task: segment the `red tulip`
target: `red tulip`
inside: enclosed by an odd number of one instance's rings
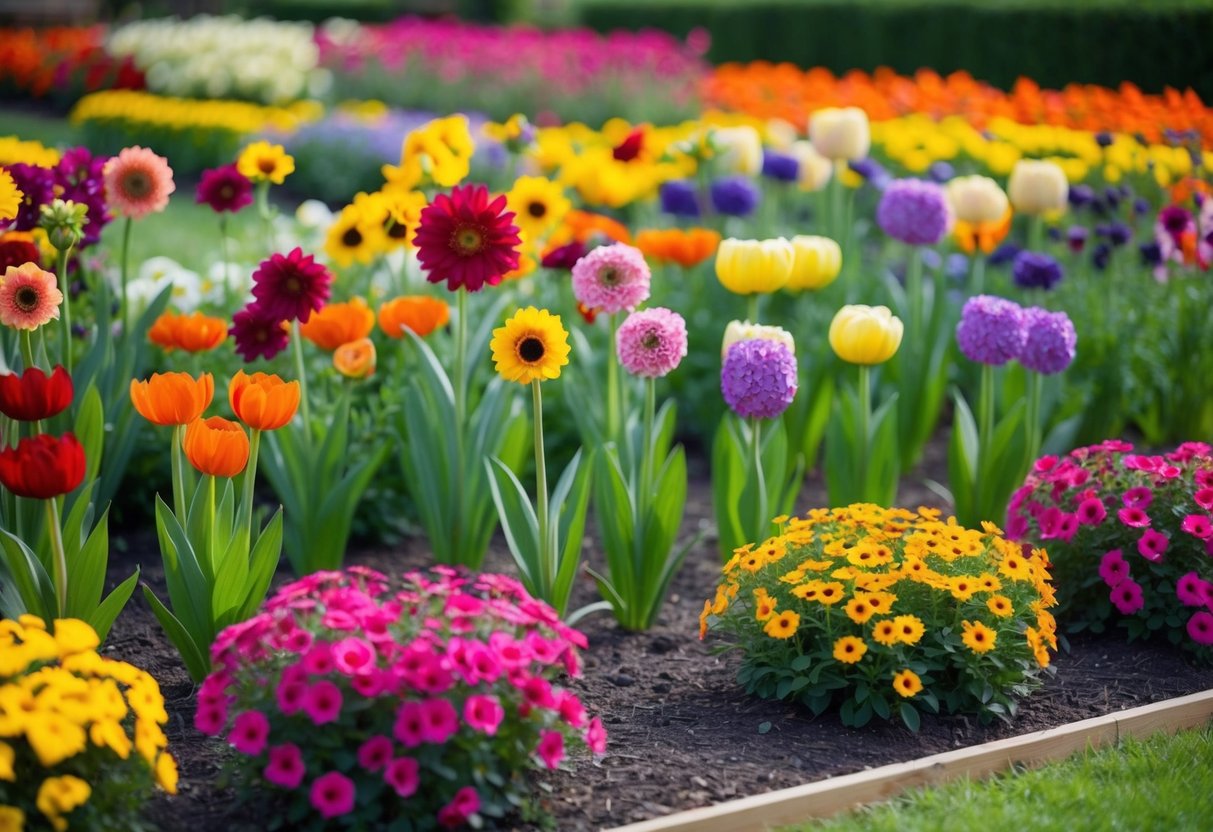
[[[612,150],[613,159],[624,162],[630,162],[638,157],[642,149],[644,141],[644,127],[638,127],[629,133],[623,142]]]
[[[44,434],[22,439],[17,447],[0,449],[0,484],[18,496],[37,499],[50,499],[70,492],[81,484],[85,473],[85,455],[83,447],[71,432],[59,438]]]
[[[60,413],[70,405],[73,397],[73,386],[70,374],[61,366],[57,365],[49,377],[38,367],[27,368],[20,376],[14,373],[0,375],[0,413],[20,421],[34,421],[50,418]]]

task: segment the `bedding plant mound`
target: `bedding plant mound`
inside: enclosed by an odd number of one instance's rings
[[[1128,442],[1112,440],[1073,450],[1066,457],[1046,456],[1036,461],[1023,486],[1012,496],[1007,526],[1013,536],[1036,545],[1047,545],[1054,556],[1053,570],[1059,591],[1059,614],[1071,629],[1100,631],[1118,624],[1131,640],[1157,633],[1206,661],[1213,661],[1213,451],[1207,443],[1189,442],[1164,455],[1139,455]]]
[[[920,725],[921,711],[977,714],[984,720],[1013,717],[1018,699],[1040,684],[1057,646],[1054,619],[1049,610],[1055,602],[1045,550],[1026,551],[987,521],[980,530],[966,528],[926,507],[916,511],[858,503],[844,508],[811,510],[804,518],[774,518],[782,533],[760,543],[739,547],[726,565],[714,599],[706,601],[700,621],[701,639],[711,630],[744,656],[737,678],[749,694],[800,702],[818,715],[837,702],[843,724],[858,728],[873,718],[899,718],[914,731]]]
[[[446,566],[392,580],[370,569],[353,567],[343,572],[319,572],[282,587],[256,617],[222,631],[213,648],[214,670],[199,690],[195,726],[206,735],[224,735],[237,752],[232,773],[246,800],[276,800],[281,810],[269,813],[269,828],[312,830],[335,828],[378,829],[407,832],[481,824],[524,806],[523,773],[534,765],[554,770],[575,746],[602,753],[607,739],[600,720],[590,717],[576,695],[552,683],[561,675],[578,676],[584,635],[564,625],[551,607],[532,598],[515,579],[499,575],[466,576]]]
[[[37,616],[22,615],[18,620],[0,619],[0,830],[61,831],[69,829],[142,830],[139,812],[156,786],[175,794],[178,772],[162,727],[169,719],[157,681],[146,672],[127,663],[98,656],[99,636],[86,622],[76,619],[54,619],[50,632]]]

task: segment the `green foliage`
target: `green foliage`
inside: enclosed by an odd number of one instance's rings
[[[754,465],[753,443],[754,427],[730,413],[722,419],[713,441],[711,462],[713,505],[717,526],[718,544],[722,560],[728,560],[736,549],[753,540],[765,538],[771,531],[770,518],[790,513],[801,485],[804,472],[804,462],[789,452],[783,421],[773,421],[759,429],[760,465]]]
[[[994,367],[986,365],[982,367],[982,390],[976,420],[962,394],[955,392],[952,432],[948,458],[949,480],[958,521],[966,525],[976,525],[983,521],[1000,522],[1005,516],[1011,493],[1021,481],[1026,469],[1024,458],[1026,451],[1023,423],[1026,417],[1026,406],[1022,399],[1007,407],[1001,419],[995,419]]]

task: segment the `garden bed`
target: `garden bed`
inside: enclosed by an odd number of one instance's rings
[[[736,661],[731,655],[713,656],[710,642],[697,641],[698,617],[704,599],[711,595],[720,573],[714,541],[706,540],[691,552],[656,626],[647,634],[622,631],[607,614],[594,615],[580,623],[590,642],[583,678],[571,684],[591,713],[601,715],[609,735],[608,755],[599,763],[576,759],[572,772],[536,776],[534,793],[559,830],[605,828],[1048,728],[1213,687],[1213,668],[1194,668],[1179,651],[1161,643],[1125,644],[1119,634],[1075,637],[1054,661],[1055,675],[1022,705],[1015,722],[983,725],[971,716],[927,717],[916,734],[899,724],[876,722],[858,730],[844,727],[833,711],[816,718],[794,705],[752,699],[735,683]],[[143,601],[132,602],[116,623],[106,651],[136,662],[160,681],[171,719],[166,729],[181,769],[180,795],[154,801],[150,816],[164,832],[206,829],[263,829],[269,806],[234,807],[233,793],[220,785],[225,748],[193,729],[194,689],[179,659]],[[143,566],[143,579],[159,591],[163,581],[154,535],[141,533],[127,537],[128,550],[112,554],[112,575],[127,575],[134,564]],[[348,560],[391,572],[429,564],[429,552],[419,537],[396,547],[354,552]],[[706,470],[692,471],[687,530],[709,522],[711,511]],[[939,505],[939,498],[921,484],[922,476],[906,479],[899,503]],[[485,567],[507,571],[513,568],[503,541],[497,538]],[[816,477],[802,495],[802,508],[825,501]],[[576,591],[572,608],[594,599],[594,587],[587,579]],[[930,447],[927,476],[938,472],[942,448]],[[600,551],[588,540],[587,561],[599,562]],[[520,821],[514,828],[534,828]]]

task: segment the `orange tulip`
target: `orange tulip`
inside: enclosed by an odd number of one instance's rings
[[[1009,233],[1011,227],[1012,211],[1010,206],[1000,220],[984,223],[969,223],[959,220],[954,221],[953,236],[959,248],[967,254],[973,254],[977,249],[987,255],[993,252]]]
[[[249,458],[250,446],[248,436],[238,423],[217,416],[206,419],[198,419],[190,423],[185,431],[184,450],[191,464],[201,473],[218,477],[234,477],[244,470]]]
[[[154,323],[148,333],[149,340],[167,351],[179,349],[192,353],[207,351],[217,348],[227,338],[227,322],[220,318],[206,316],[199,312],[183,315],[169,311],[162,314]]]
[[[299,407],[301,392],[300,382],[296,381],[286,382],[277,375],[258,372],[248,375],[242,369],[232,379],[229,385],[229,401],[233,411],[240,420],[255,430],[276,430],[290,422]]]
[[[578,210],[572,210],[564,218],[563,228],[574,241],[586,242],[596,237],[604,237],[616,242],[631,243],[631,235],[626,226],[619,222],[607,216],[590,212]]]
[[[333,355],[333,366],[343,375],[350,378],[358,379],[367,378],[374,373],[376,366],[376,352],[374,343],[367,337],[338,346]]]
[[[211,403],[214,391],[213,376],[206,372],[196,379],[185,372],[172,372],[161,374],[153,374],[148,381],[131,380],[130,393],[133,405],[142,416],[154,424],[164,426],[174,426],[187,425],[199,418]]]
[[[449,306],[444,301],[428,296],[405,296],[388,301],[380,307],[378,315],[379,326],[388,337],[398,339],[404,337],[404,327],[407,327],[420,337],[425,337],[438,328],[446,325],[450,318]]]
[[[344,344],[364,338],[370,334],[375,322],[375,314],[361,297],[356,297],[345,303],[331,303],[325,306],[318,312],[311,315],[308,321],[300,326],[300,334],[322,349],[332,351]]]
[[[647,256],[659,262],[676,262],[688,269],[714,255],[722,236],[714,230],[702,228],[687,229],[652,229],[639,231],[636,236],[636,246]]]

